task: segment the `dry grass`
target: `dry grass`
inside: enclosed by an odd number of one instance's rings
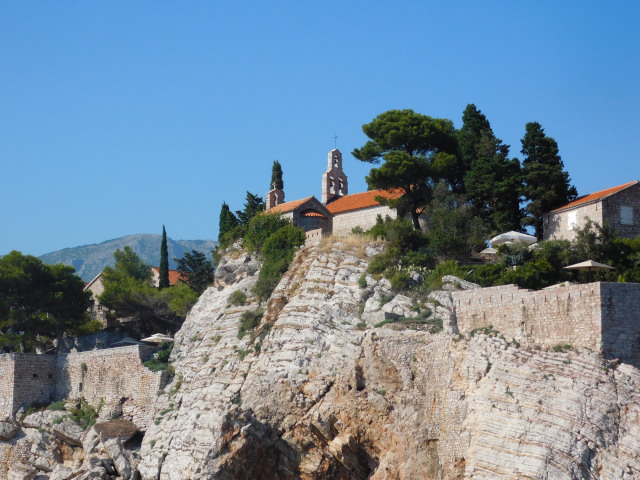
[[[336,245],[336,243],[340,243],[340,249],[353,252],[356,256],[364,256],[366,245],[373,242],[378,243],[384,243],[384,240],[377,240],[369,235],[351,235],[341,236],[330,235],[322,238],[318,246],[319,252],[330,252]]]

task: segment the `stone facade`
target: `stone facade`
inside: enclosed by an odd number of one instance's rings
[[[640,183],[636,181],[582,197],[575,201],[543,216],[544,240],[555,240],[562,239],[571,240],[575,239],[578,229],[583,228],[588,220],[599,225],[607,225],[624,238],[634,238],[640,235]]]
[[[342,153],[337,149],[332,149],[328,155],[327,169],[322,178],[322,203],[326,204],[337,197],[348,195],[348,186],[347,177],[342,168]]]
[[[521,289],[514,285],[500,286],[452,293],[459,333],[466,334],[478,328],[491,326],[502,334],[519,342],[547,347],[566,344],[576,347],[586,347],[634,365],[640,365],[640,284],[595,282],[587,284],[533,291]]]
[[[338,214],[333,217],[332,228],[333,235],[346,235],[350,234],[354,227],[360,227],[364,230],[368,230],[376,224],[376,218],[380,215],[383,219],[388,216],[393,219],[397,218],[397,210],[379,204],[378,206],[360,209]]]
[[[82,397],[95,406],[102,402],[107,405],[118,404],[122,406],[123,414],[144,430],[152,420],[153,406],[157,391],[161,389],[166,381],[166,372],[152,372],[141,363],[155,351],[155,347],[144,345],[121,347],[59,355],[7,354],[0,355],[0,416],[12,416],[20,407],[38,402],[47,403],[61,399]]]

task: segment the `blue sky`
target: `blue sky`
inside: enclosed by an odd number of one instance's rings
[[[520,142],[527,122],[538,121],[558,143],[563,160],[580,195],[640,178],[640,28],[640,2],[382,1],[344,2],[150,2],[0,2],[0,175],[0,256],[14,249],[33,255],[137,233],[161,233],[163,223],[172,239],[217,238],[221,202],[241,210],[246,190],[263,195],[268,190],[273,159],[283,164],[286,200],[320,194],[321,178],[336,133],[352,193],[367,190],[364,178],[370,167],[355,160],[349,153],[367,141],[360,127],[385,110],[409,108],[427,115],[452,119],[458,128],[465,105],[473,103],[486,114],[497,136],[511,146],[511,155],[522,159]]]

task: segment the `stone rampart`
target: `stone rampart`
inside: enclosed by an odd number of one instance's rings
[[[22,406],[38,403],[47,403],[53,400],[53,393],[55,382],[55,365],[54,356],[48,355],[26,354],[15,353],[11,354],[0,355],[0,416],[10,416]]]
[[[91,405],[97,405],[103,401],[107,405],[120,403],[124,414],[143,430],[151,423],[153,413],[152,409],[158,390],[162,388],[166,380],[166,372],[152,372],[141,363],[155,351],[154,347],[142,345],[124,347],[73,353],[58,356],[56,362],[57,379],[55,393],[56,398],[77,398],[84,397]]]
[[[564,344],[569,344],[575,347],[586,347],[635,365],[639,358],[638,348],[640,340],[640,284],[610,283],[592,283],[534,291],[519,289],[515,284],[453,293],[455,311],[459,333],[466,334],[477,328],[491,326],[505,336],[526,344],[535,344],[547,347]]]
[[[152,372],[141,363],[155,352],[155,347],[144,345],[130,346],[57,355],[15,354],[0,355],[0,417],[11,416],[21,407],[39,402],[48,403],[57,400],[69,398],[73,399],[82,397],[95,407],[101,403],[108,405],[121,405],[124,416],[131,419],[137,426],[144,430],[152,422],[153,408],[157,393],[165,384],[167,372]]]

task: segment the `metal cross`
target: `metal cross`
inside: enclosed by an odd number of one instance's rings
[[[334,148],[337,148],[337,138],[338,138],[335,132],[334,133]]]

